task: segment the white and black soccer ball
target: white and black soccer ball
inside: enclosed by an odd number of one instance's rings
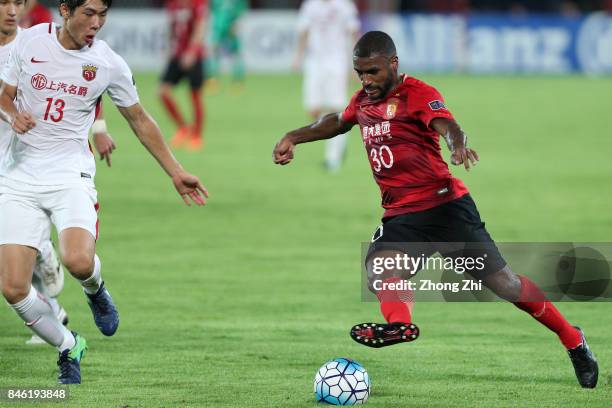
[[[323,403],[334,405],[353,405],[364,404],[368,399],[370,392],[370,380],[367,372],[363,366],[352,360],[345,358],[337,358],[326,363],[320,368],[316,374],[314,382],[314,390],[317,401]]]

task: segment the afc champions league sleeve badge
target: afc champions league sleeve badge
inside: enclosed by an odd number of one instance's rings
[[[399,102],[399,100],[395,98],[393,98],[388,101],[385,112],[383,118],[386,120],[390,120],[394,118],[396,116]]]
[[[82,74],[83,78],[87,81],[92,81],[96,78],[98,67],[94,65],[90,64],[86,64],[82,66]]]

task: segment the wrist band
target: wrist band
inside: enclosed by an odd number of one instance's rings
[[[98,119],[96,120],[95,120],[91,128],[93,134],[102,133],[107,133],[107,128],[106,123],[104,119]]]

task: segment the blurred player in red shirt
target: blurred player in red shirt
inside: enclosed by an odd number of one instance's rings
[[[29,28],[36,25],[43,23],[49,23],[53,21],[53,16],[51,12],[48,8],[41,4],[36,0],[29,0],[26,4],[26,13],[20,22],[20,26],[24,28]]]
[[[330,138],[349,132],[358,123],[374,177],[381,191],[384,214],[382,222],[374,234],[365,260],[370,290],[376,294],[386,323],[361,323],[350,328],[351,337],[360,344],[376,348],[416,340],[420,331],[412,321],[413,294],[404,284],[424,266],[414,263],[438,252],[446,259],[459,262],[469,258],[485,260],[480,267],[464,268],[472,277],[479,280],[501,298],[511,302],[557,335],[568,352],[580,385],[586,388],[595,388],[598,376],[598,365],[586,342],[583,332],[570,324],[534,283],[526,277],[516,275],[506,263],[488,232],[466,187],[460,180],[452,176],[440,152],[439,135],[443,135],[451,152],[451,162],[455,165],[463,165],[467,170],[479,160],[477,153],[467,146],[467,138],[435,88],[417,79],[398,72],[399,61],[392,38],[379,30],[365,33],[353,49],[353,66],[362,83],[362,89],[357,92],[344,112],[328,114],[314,124],[288,132],[277,144],[273,153],[275,163],[285,165],[293,161],[295,145]],[[407,268],[400,262],[407,257],[413,262]]]
[[[161,80],[160,91],[160,96],[164,106],[178,129],[171,141],[172,147],[185,147],[191,150],[199,150],[202,146],[202,136],[204,117],[204,111],[202,97],[202,87],[204,80],[204,66],[203,62],[205,55],[204,37],[209,8],[208,0],[166,0],[166,7],[170,22],[170,59]],[[190,85],[194,124],[189,126],[180,111],[172,95],[172,89],[184,78],[188,79]]]

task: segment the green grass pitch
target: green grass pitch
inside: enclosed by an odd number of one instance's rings
[[[121,326],[114,338],[104,338],[96,328],[77,282],[69,277],[60,300],[70,314],[70,327],[87,338],[90,349],[82,363],[83,385],[70,387],[70,402],[50,406],[83,407],[315,407],[311,383],[317,368],[326,361],[339,356],[354,358],[366,367],[372,379],[371,407],[611,407],[612,353],[612,307],[608,303],[559,304],[561,311],[585,330],[601,365],[600,381],[597,390],[580,390],[568,358],[556,337],[512,305],[500,303],[424,303],[415,305],[415,322],[421,326],[423,336],[415,343],[380,349],[367,349],[351,341],[347,332],[353,323],[380,319],[377,304],[360,302],[360,243],[369,239],[380,219],[379,198],[358,133],[354,128],[345,167],[337,174],[329,175],[322,168],[323,143],[298,147],[293,165],[283,168],[271,164],[272,145],[287,131],[308,122],[301,106],[301,80],[294,76],[249,76],[244,94],[228,92],[207,96],[207,144],[203,153],[176,152],[185,167],[200,176],[212,195],[206,208],[187,208],[174,191],[170,181],[141,146],[113,107],[107,104],[108,126],[118,145],[111,170],[99,164],[97,179],[101,209],[101,233],[98,250],[103,263],[103,275],[121,313]],[[610,178],[612,174],[612,135],[609,128],[611,79],[575,77],[493,77],[429,76],[423,78],[439,88],[483,159],[473,171],[453,170],[469,187],[492,236],[499,241],[611,241],[612,228]],[[55,384],[57,353],[47,346],[29,347],[24,344],[30,333],[7,306],[0,308],[0,386],[41,387]],[[137,75],[141,99],[168,136],[174,131],[156,99],[156,76]],[[0,406],[23,406],[0,401]]]

